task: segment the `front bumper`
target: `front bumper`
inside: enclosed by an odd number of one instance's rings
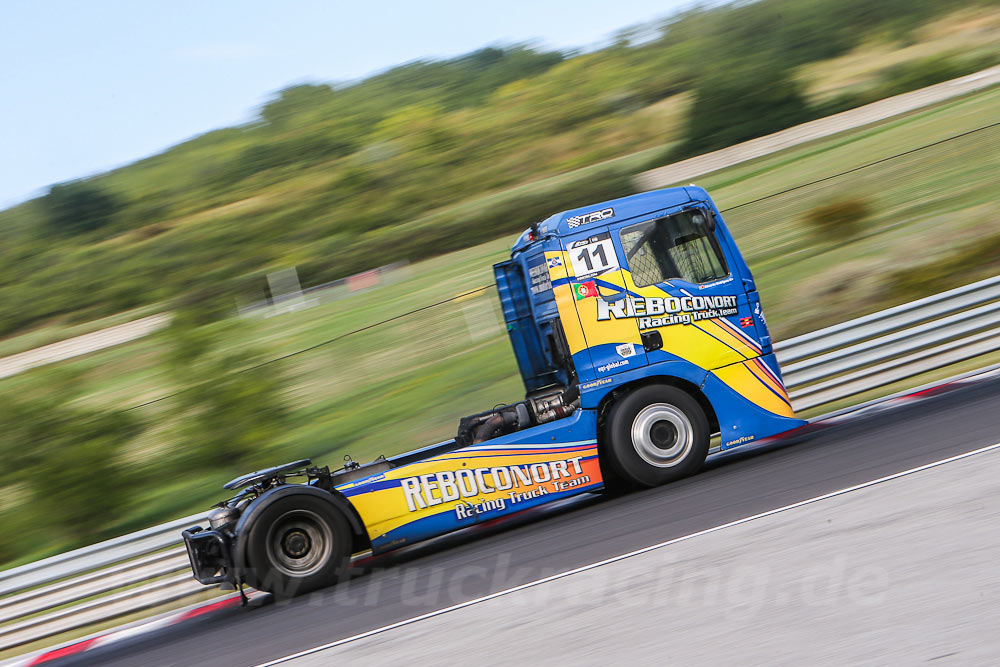
[[[182,531],[182,535],[195,579],[199,582],[207,585],[228,582],[236,584],[236,574],[233,562],[231,544],[228,536],[216,530],[204,530],[199,525]]]

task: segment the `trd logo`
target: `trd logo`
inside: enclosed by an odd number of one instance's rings
[[[614,216],[614,212],[613,208],[608,208],[599,211],[567,218],[567,223],[570,228],[574,228],[586,224],[599,221],[610,218]]]

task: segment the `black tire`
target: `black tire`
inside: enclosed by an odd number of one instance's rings
[[[676,387],[661,385],[641,387],[613,404],[604,426],[601,450],[602,463],[608,468],[611,489],[653,487],[685,477],[699,471],[707,456],[710,437],[708,421],[698,402],[687,393]]]
[[[262,509],[247,532],[246,563],[243,573],[244,582],[259,590],[263,590],[283,599],[306,593],[335,583],[347,569],[352,549],[352,536],[348,521],[341,511],[322,498],[306,494],[293,494],[279,497]]]

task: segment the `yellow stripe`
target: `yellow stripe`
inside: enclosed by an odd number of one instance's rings
[[[575,304],[575,298],[570,284],[563,284],[553,288],[553,292],[562,325],[571,355],[586,349],[587,345]],[[549,268],[549,277],[552,282],[569,277],[569,269],[568,254],[563,251],[549,251],[545,253],[546,263],[551,259],[560,259],[561,265]]]
[[[706,320],[696,323],[696,325],[736,350],[743,358],[750,359],[759,355],[758,352],[747,344],[744,340],[721,324],[714,320]]]
[[[548,270],[550,279],[554,281],[565,278],[569,276],[568,257],[567,253],[562,251],[549,251],[544,253],[545,259],[547,263],[553,259],[558,259],[561,265],[555,266],[549,266]]]
[[[750,362],[735,364],[718,369],[712,372],[724,383],[749,401],[768,411],[781,416],[794,417],[794,414],[789,405],[776,396],[758,381],[757,375],[749,368]]]
[[[590,297],[576,301],[579,317],[583,324],[586,340],[591,348],[601,344],[642,343],[635,319],[612,319],[601,321],[597,320],[598,297]]]
[[[411,522],[446,511],[453,511],[455,507],[464,502],[476,503],[495,498],[506,498],[508,492],[499,490],[473,498],[444,502],[410,512],[401,485],[390,488],[349,496],[350,501],[363,521],[370,538],[374,539]],[[477,456],[476,452],[453,452],[387,472],[385,479],[389,481],[446,471],[456,472],[465,469],[519,466],[565,460],[575,457],[587,457],[596,454],[596,446],[590,449],[572,452],[558,452],[539,454],[526,454],[518,456]],[[434,495],[440,498],[440,490]],[[355,486],[364,486],[364,481]],[[523,490],[523,486],[512,490]],[[538,447],[547,447],[542,443]],[[442,456],[456,457],[449,459]]]
[[[689,325],[681,324],[658,327],[664,342],[663,350],[707,370],[740,362],[756,354],[744,342],[715,322],[705,321]],[[643,297],[668,297],[656,286],[636,287],[629,271],[624,271],[624,280],[609,281]]]
[[[763,371],[754,364],[748,363],[747,365],[751,372],[767,385],[786,399],[789,400],[785,388],[773,380],[770,375],[769,375]]]
[[[553,288],[555,298],[560,318],[571,354],[579,352],[587,348],[585,336],[576,310],[575,299],[570,284],[564,284]]]

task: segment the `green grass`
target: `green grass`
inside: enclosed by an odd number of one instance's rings
[[[779,338],[892,305],[886,280],[892,270],[919,265],[994,231],[1000,214],[999,130],[974,135],[724,214],[757,277],[775,335]],[[520,398],[523,392],[492,288],[363,332],[278,362],[289,383],[285,398],[293,410],[292,429],[267,447],[275,463],[306,455],[335,467],[345,453],[362,462],[381,454],[390,455],[453,436],[459,417]],[[250,318],[234,330],[225,329],[223,345],[238,347],[252,343],[273,359],[327,341],[350,331],[493,282],[491,264],[507,256],[513,236],[420,262],[399,271],[392,282],[315,307],[268,318]],[[1000,109],[1000,89],[993,89],[871,126],[801,146],[701,178],[722,209],[988,124]],[[164,367],[162,333],[62,363],[82,372],[83,402],[122,409],[176,391]],[[220,484],[243,470],[200,470],[149,486],[109,526],[109,533],[124,532],[200,509],[222,497]],[[813,236],[803,222],[810,208],[839,197],[864,197],[876,211],[860,238],[831,242]],[[168,399],[137,411],[151,427],[134,442],[123,464],[141,466],[180,451],[186,444],[176,441]],[[41,380],[38,370],[0,381],[0,389],[27,387]],[[66,546],[53,541],[38,551],[50,553]],[[927,277],[926,293],[937,292],[934,276]]]

